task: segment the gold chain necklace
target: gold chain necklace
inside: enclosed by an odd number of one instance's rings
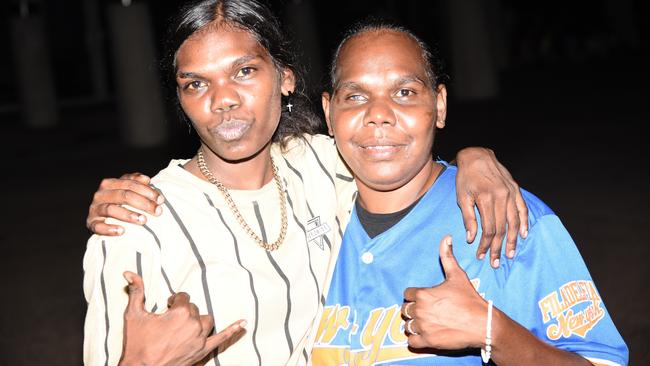
[[[279,248],[285,238],[288,224],[287,221],[285,196],[281,180],[278,174],[278,170],[271,156],[271,163],[273,170],[274,179],[276,183],[280,199],[281,217],[281,229],[278,239],[272,243],[266,243],[254,232],[244,219],[232,198],[227,188],[221,182],[217,180],[209,169],[205,161],[202,149],[201,147],[197,154],[197,164],[201,172],[208,181],[216,186],[223,195],[226,202],[239,224],[254,241],[261,247],[268,251],[273,251]]]

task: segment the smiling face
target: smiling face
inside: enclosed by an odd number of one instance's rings
[[[397,31],[380,30],[364,32],[348,40],[339,53],[336,71],[336,82],[332,95],[323,94],[323,106],[330,131],[334,135],[339,151],[355,175],[361,194],[368,190],[385,192],[399,190],[415,181],[426,182],[431,171],[432,150],[435,129],[444,127],[446,108],[446,91],[442,85],[435,93],[427,74],[420,47],[411,37]]]
[[[289,70],[278,71],[269,54],[249,32],[222,23],[211,26],[194,34],[183,43],[176,53],[176,71],[177,93],[182,108],[191,121],[204,146],[215,154],[218,159],[230,162],[244,160],[257,156],[259,152],[268,148],[273,135],[279,123],[281,110],[281,93],[285,95],[294,88],[293,74]]]

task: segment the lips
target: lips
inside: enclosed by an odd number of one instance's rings
[[[240,139],[246,132],[250,128],[251,124],[250,122],[243,120],[228,120],[230,121],[224,122],[213,128],[210,128],[210,132],[218,136],[222,139],[226,141],[234,141]]]
[[[368,141],[357,145],[361,149],[362,153],[372,159],[381,160],[388,159],[399,153],[405,149],[407,145],[402,143],[395,142],[389,141]]]

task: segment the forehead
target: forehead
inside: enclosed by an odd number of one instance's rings
[[[249,31],[225,24],[210,25],[194,33],[181,45],[176,55],[176,61],[177,67],[185,66],[200,63],[228,63],[246,56],[257,56],[270,63],[270,56],[268,52]]]
[[[416,41],[407,35],[400,32],[385,30],[364,32],[348,40],[340,52],[337,62],[336,75],[339,82],[345,80],[363,81],[362,79],[371,77],[396,78],[407,76],[414,76],[426,81],[426,67],[422,55],[422,51]]]

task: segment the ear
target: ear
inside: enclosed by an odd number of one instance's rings
[[[436,104],[437,114],[436,127],[440,129],[444,128],[446,119],[447,107],[447,93],[445,85],[442,84],[438,86],[436,93]]]
[[[329,108],[330,104],[330,100],[331,96],[328,92],[323,92],[322,95],[322,106],[325,117],[326,123],[328,128],[328,132],[330,136],[334,136],[332,125],[330,119],[330,112]]]
[[[293,93],[295,89],[295,82],[296,84],[295,76],[292,70],[287,68],[284,68],[281,73],[281,90],[282,94],[286,96],[290,93]]]

